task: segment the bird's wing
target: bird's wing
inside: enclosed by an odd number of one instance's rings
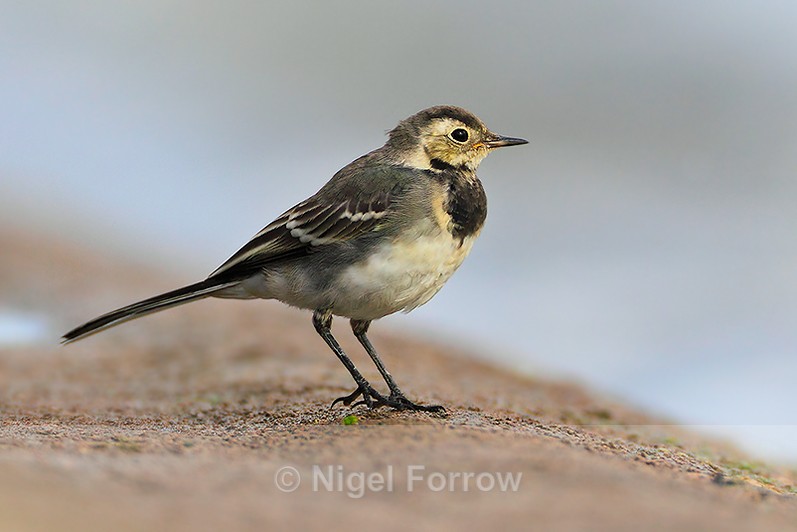
[[[209,276],[214,277],[245,278],[271,263],[306,255],[316,248],[353,239],[370,231],[377,230],[381,219],[389,212],[391,201],[391,191],[372,191],[368,195],[360,191],[354,194],[344,194],[330,201],[320,198],[318,194],[300,203],[284,213],[254,236],[251,240]]]

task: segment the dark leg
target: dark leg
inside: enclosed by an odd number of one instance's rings
[[[445,410],[441,405],[421,405],[414,403],[406,398],[381,360],[366,334],[370,325],[371,321],[351,320],[350,322],[353,332],[376,366],[390,389],[390,396],[386,400],[387,405],[397,409],[406,409],[427,411],[434,412],[444,412]]]
[[[362,396],[362,400],[354,405],[365,404],[370,408],[374,408],[385,405],[386,398],[373,389],[372,387],[357,369],[354,364],[345,353],[331,333],[332,314],[327,311],[316,311],[313,315],[313,322],[315,329],[333,351],[349,372],[357,384],[358,388],[350,395],[338,398],[332,403],[331,407],[340,402],[347,406],[351,405],[358,397]]]

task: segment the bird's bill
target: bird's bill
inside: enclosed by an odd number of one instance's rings
[[[496,135],[486,138],[483,144],[489,148],[494,148],[517,145],[527,144],[529,142],[526,140],[521,138],[517,138],[498,135]]]

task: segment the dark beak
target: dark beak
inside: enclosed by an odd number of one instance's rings
[[[485,139],[484,144],[490,149],[494,148],[518,145],[526,144],[529,142],[525,139],[496,135],[491,135]]]

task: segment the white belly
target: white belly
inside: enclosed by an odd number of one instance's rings
[[[402,239],[379,247],[365,260],[351,266],[343,272],[335,284],[337,292],[332,310],[333,314],[361,320],[376,319],[401,310],[408,312],[430,300],[441,288],[467,256],[477,235],[465,238],[462,242],[436,227],[429,233],[419,235],[415,238]]]

